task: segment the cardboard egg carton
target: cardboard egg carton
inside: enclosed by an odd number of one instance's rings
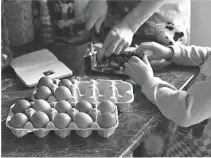
[[[80,128],[78,128],[75,122],[74,122],[76,114],[80,111],[76,110],[78,109],[72,108],[71,113],[70,111],[68,115],[71,117],[72,121],[68,126],[69,127],[61,129],[57,128],[53,122],[54,119],[58,113],[58,112],[54,107],[55,103],[51,103],[51,107],[52,107],[49,113],[48,114],[50,121],[45,128],[35,128],[31,122],[30,123],[30,119],[34,113],[33,110],[29,110],[33,108],[30,108],[25,111],[26,116],[28,116],[29,121],[25,124],[23,128],[17,128],[13,127],[10,125],[10,121],[12,117],[14,114],[12,110],[15,104],[13,104],[10,108],[10,110],[8,116],[6,120],[6,125],[12,132],[16,137],[20,138],[28,134],[33,132],[37,137],[42,138],[48,135],[50,131],[52,131],[58,136],[61,138],[64,138],[68,136],[73,131],[75,131],[80,137],[85,138],[91,135],[93,131],[97,131],[98,135],[103,136],[101,137],[107,138],[111,136],[115,131],[119,124],[118,115],[118,111],[116,107],[114,114],[116,120],[116,124],[112,127],[105,129],[107,128],[101,128],[97,122],[98,117],[96,116],[93,120],[93,122],[90,127],[86,129]],[[101,114],[100,110],[98,114]]]
[[[99,105],[94,103],[98,103],[104,100],[109,100],[116,104],[119,111],[121,112],[125,111],[129,109],[130,105],[134,100],[133,90],[133,86],[130,83],[119,80],[109,80],[97,79],[99,80],[84,81],[80,81],[76,80],[72,81],[73,83],[71,87],[68,87],[71,92],[71,94],[67,100],[68,101],[74,106],[75,104],[81,100],[85,100],[95,105]],[[50,102],[54,102],[58,100],[54,97],[54,93],[59,86],[58,85],[59,81],[58,80],[54,86],[53,93],[53,95],[48,97],[47,101]],[[36,92],[36,90],[35,90],[32,96],[32,100],[34,101],[37,99],[33,96]]]

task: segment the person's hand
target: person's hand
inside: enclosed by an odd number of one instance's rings
[[[151,66],[148,60],[146,55],[143,56],[143,61],[139,58],[135,56],[131,57],[132,58],[128,61],[129,62],[124,64],[125,68],[125,72],[137,85],[142,86],[145,82],[146,81],[154,77],[153,71]]]
[[[141,43],[138,48],[137,47],[136,53],[143,54],[147,53],[148,52],[146,51],[151,52],[151,53],[147,55],[149,60],[157,60],[166,59],[170,59],[172,58],[174,53],[172,49],[168,47],[167,47],[155,42],[143,42],[145,43]]]
[[[106,0],[89,0],[88,5],[86,7],[84,15],[86,27],[86,30],[91,30],[94,26],[95,28],[97,33],[99,33],[100,29],[100,28],[106,17],[107,12],[108,8],[108,5]]]
[[[98,60],[100,60],[105,56],[107,57],[113,54],[119,55],[117,54],[119,54],[123,51],[128,47],[131,45],[134,33],[127,25],[121,24],[117,24],[119,25],[114,26],[110,31],[107,36],[103,44],[103,48],[101,49],[100,50],[98,56]]]

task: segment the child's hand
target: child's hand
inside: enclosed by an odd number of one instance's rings
[[[145,81],[149,80],[149,79],[154,77],[153,71],[151,66],[148,60],[146,55],[144,55],[143,60],[143,61],[137,57],[133,56],[128,62],[128,63],[123,64],[125,65],[125,71],[130,78],[134,81],[140,86],[142,86],[143,85]]]
[[[155,42],[145,42],[140,44],[136,51],[137,53],[141,53],[141,54],[148,50],[152,51],[154,53],[149,55],[148,54],[148,59],[151,60],[157,60],[166,59],[170,59],[172,58],[174,53],[172,49],[168,47],[167,47]]]

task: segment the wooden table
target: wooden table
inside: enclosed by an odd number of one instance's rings
[[[153,129],[157,127],[158,123],[162,118],[162,116],[155,106],[149,102],[141,92],[140,87],[134,86],[134,90],[135,100],[132,104],[130,110],[119,115],[119,125],[114,134],[107,139],[101,137],[94,133],[86,139],[78,137],[74,131],[69,136],[64,139],[58,137],[52,132],[47,136],[41,139],[37,137],[32,133],[27,135],[22,138],[16,138],[5,125],[5,120],[7,116],[9,108],[14,102],[21,98],[30,98],[33,89],[26,88],[20,80],[16,76],[11,68],[7,68],[2,74],[2,156],[16,156],[20,157],[27,156],[33,157],[42,156],[60,156],[64,157],[67,156],[71,157],[90,156],[110,156],[114,157],[121,156],[127,156],[132,153],[135,149]],[[79,47],[71,45],[58,45],[54,44],[44,45],[38,42],[30,43],[32,44],[17,48],[13,48],[16,57],[26,53],[43,48],[47,48],[51,51],[73,71],[75,76],[78,76],[79,79],[103,78],[120,79],[119,77],[112,77],[96,75],[89,75],[84,72],[83,58],[86,46],[87,45],[79,46]],[[179,88],[193,75],[197,73],[198,69],[194,68],[179,67],[174,65],[163,66],[161,65],[156,68],[156,76],[157,76]]]

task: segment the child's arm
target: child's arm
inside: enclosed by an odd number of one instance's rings
[[[153,52],[153,54],[148,56],[148,59],[151,60],[157,60],[164,59],[173,60],[176,64],[190,66],[199,66],[205,62],[211,54],[211,48],[207,47],[189,46],[179,45],[167,47],[155,42],[143,42],[145,43],[141,43],[137,49],[137,53],[141,53],[141,54],[146,52],[146,50],[149,50]]]
[[[210,55],[211,57],[211,48],[209,47],[190,46],[186,46],[183,45],[179,46],[171,46],[170,48],[174,49],[173,50],[173,55],[172,59],[174,63],[181,65],[190,66],[201,66],[207,60]]]
[[[188,91],[180,91],[168,83],[158,78],[154,77],[145,82],[142,87],[142,91],[150,101],[151,101],[157,106],[164,116],[173,121],[178,125],[180,126],[187,127],[200,122],[211,117],[211,77],[210,75],[206,81],[205,81],[194,84]]]
[[[148,99],[152,102],[157,106],[164,116],[173,121],[180,126],[186,127],[200,122],[211,117],[211,74],[207,73],[206,75],[208,76],[206,80],[195,84],[187,91],[182,91],[178,90],[172,85],[166,82],[161,80],[160,78],[154,77],[152,68],[150,64],[145,55],[142,60],[136,57],[132,57],[125,65],[125,71],[138,85],[142,87],[142,91]],[[201,52],[200,55],[194,55],[191,57],[184,56],[187,63],[191,61],[199,61],[194,63],[197,65],[199,65],[204,62],[206,57],[208,57],[208,53],[203,56]],[[202,58],[200,62],[199,57]],[[205,64],[208,65],[209,70],[209,64]]]

